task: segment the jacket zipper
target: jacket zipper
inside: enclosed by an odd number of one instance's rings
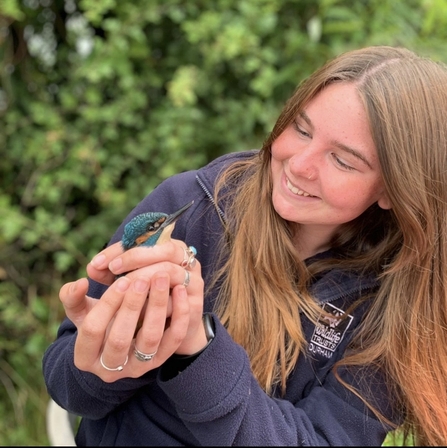
[[[219,214],[222,220],[225,222],[225,215],[223,211],[221,209],[216,203],[212,195],[207,188],[198,175],[196,175],[196,179],[202,189],[205,193],[208,198],[212,203]]]

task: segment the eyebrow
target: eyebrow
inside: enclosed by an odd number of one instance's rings
[[[361,152],[349,146],[343,144],[338,141],[334,140],[330,142],[338,148],[351,154],[360,160],[364,163],[371,169],[373,169],[372,165],[371,164],[361,153]],[[313,129],[315,128],[314,127],[311,120],[305,111],[300,111],[299,116]]]

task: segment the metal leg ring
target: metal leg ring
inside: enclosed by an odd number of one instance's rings
[[[126,356],[125,362],[121,365],[115,368],[111,368],[105,365],[102,358],[103,354],[101,352],[100,361],[100,362],[103,368],[109,371],[122,371],[127,363],[128,361],[128,356]]]

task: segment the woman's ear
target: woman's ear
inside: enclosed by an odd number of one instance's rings
[[[387,210],[392,209],[392,205],[390,200],[387,194],[385,193],[383,193],[383,194],[379,199],[377,202],[379,207],[385,210]]]

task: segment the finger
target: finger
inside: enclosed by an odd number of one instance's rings
[[[125,292],[127,291],[131,283],[126,277],[122,277],[109,287],[97,304],[87,315],[78,329],[78,335],[75,346],[75,365],[82,370],[89,370],[94,363],[98,362],[100,352],[104,342],[108,328],[111,324],[124,299]]]
[[[182,354],[182,353],[189,354],[198,352],[206,345],[207,339],[203,323],[203,288],[200,293],[190,293],[187,289],[180,285],[173,289],[172,297],[173,307],[181,305],[179,298],[175,295],[176,291],[181,292],[184,288],[187,292],[188,310],[189,310],[188,314],[189,320],[186,334],[183,337],[181,344],[177,347],[176,352]]]
[[[142,246],[136,247],[117,255],[109,264],[109,268],[112,273],[116,275],[131,271],[156,263],[164,261],[168,261],[174,264],[180,265],[184,258],[184,249],[185,243],[174,242],[177,240],[172,240],[160,245],[145,247]]]
[[[120,255],[123,251],[120,241],[108,247],[99,253],[95,256],[93,258],[87,266],[86,268],[88,276],[94,280],[100,283],[104,284],[109,285],[113,283],[115,279],[115,275],[109,271],[109,266],[110,262],[115,258]]]
[[[86,296],[88,288],[88,281],[85,277],[74,282],[68,283],[62,286],[59,293],[59,297],[63,305],[67,317],[78,327],[88,313],[97,301]]]
[[[190,320],[190,310],[186,288],[183,286],[179,285],[172,289],[172,314],[170,320],[169,318],[161,341],[159,345],[156,357],[158,361],[164,360],[170,357],[178,348],[183,341],[187,333]]]
[[[115,316],[113,323],[107,335],[105,343],[102,352],[102,358],[105,364],[111,366],[120,365],[128,354],[134,338],[135,331],[140,315],[142,309],[147,299],[149,288],[149,281],[145,278],[139,277],[132,282],[131,287],[127,290],[121,305]],[[162,317],[165,319],[165,313]]]
[[[202,288],[203,281],[201,275],[201,265],[197,262],[194,269],[190,270],[169,262],[163,261],[126,273],[126,277],[133,280],[139,276],[144,276],[148,278],[152,278],[156,272],[163,271],[169,274],[170,282],[170,287],[172,288],[177,285],[183,285],[187,287],[189,294],[193,292],[198,293]]]
[[[146,309],[144,315],[144,321],[136,337],[135,344],[136,351],[141,353],[141,356],[155,354],[157,351],[165,329],[165,324],[168,314],[168,305],[170,301],[170,279],[166,272],[158,272],[152,277],[149,296]]]

